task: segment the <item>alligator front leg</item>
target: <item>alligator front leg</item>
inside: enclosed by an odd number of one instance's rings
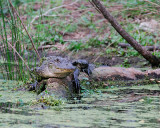
[[[79,74],[79,72],[80,72],[78,68],[76,68],[73,74],[73,77],[72,82],[75,87],[75,89],[76,93],[80,93],[80,83],[78,78]]]
[[[33,82],[35,83],[29,84],[29,89],[27,90],[31,91],[35,91],[36,89],[36,87],[38,83],[38,81]]]
[[[89,76],[93,73],[92,72],[90,68],[90,66],[89,66],[85,68],[82,68],[81,71],[84,72]]]
[[[81,59],[74,61],[71,63],[75,66],[80,69],[80,71],[84,72],[89,75],[93,74],[92,73],[90,66],[90,63],[89,65],[88,61]]]

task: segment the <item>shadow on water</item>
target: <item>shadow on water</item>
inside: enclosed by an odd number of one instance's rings
[[[0,111],[1,113],[16,114],[22,115],[29,116],[35,115],[35,113],[30,110],[25,111],[27,110],[24,109],[21,109],[22,107],[28,105],[27,103],[23,103],[17,102],[19,103],[5,102],[0,102]],[[16,109],[19,108],[18,110]]]
[[[21,91],[13,91],[9,89],[13,88],[8,85],[14,82],[11,82],[6,85],[0,85],[0,127],[41,127],[43,128],[76,127],[125,127],[129,128],[144,127],[148,128],[152,127],[159,128],[160,124],[160,90],[158,85],[139,86],[127,87],[113,87],[106,89],[102,89],[95,92],[89,93],[87,94],[83,93],[80,100],[76,99],[68,101],[63,105],[55,107],[50,107],[46,109],[36,109],[40,106],[32,106],[28,103],[35,100],[37,96],[34,93]]]

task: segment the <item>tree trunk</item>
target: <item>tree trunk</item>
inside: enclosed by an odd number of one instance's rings
[[[140,54],[148,61],[149,61],[152,66],[159,66],[160,62],[160,59],[153,55],[139,44],[136,40],[127,33],[116,20],[113,16],[110,15],[110,14],[101,3],[97,0],[92,0],[92,4],[97,8],[99,12],[101,12],[105,19],[107,19],[116,30],[133,48],[139,52],[139,54]]]

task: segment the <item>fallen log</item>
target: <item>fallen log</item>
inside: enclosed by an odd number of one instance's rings
[[[154,84],[159,84],[160,82],[159,77],[160,79],[160,69],[152,69],[144,71],[139,70],[141,69],[132,68],[116,67],[101,66],[99,67],[94,69],[92,75],[90,79],[92,82],[92,84],[97,83],[98,83],[97,86],[101,86],[106,85],[106,86],[115,85],[137,85]]]
[[[160,50],[160,46],[141,46],[148,51]],[[123,43],[119,43],[118,46],[122,48],[126,48],[133,47],[129,44]]]

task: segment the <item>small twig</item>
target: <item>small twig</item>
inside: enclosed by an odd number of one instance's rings
[[[101,55],[98,55],[93,62],[94,63],[99,59]]]
[[[155,14],[159,14],[160,12],[156,11],[158,12],[152,12],[145,14],[142,15],[148,15]]]
[[[96,7],[94,3],[90,0],[89,0],[90,4],[101,14],[102,14],[100,10],[97,8]]]
[[[149,3],[158,7],[160,7],[160,5],[157,4],[147,0],[144,0],[144,1]]]
[[[155,45],[151,46],[141,46],[144,48],[149,51],[154,51],[155,53],[156,50],[160,50],[160,46],[158,44],[157,46],[155,42]],[[118,46],[122,48],[127,48],[131,47],[131,45],[126,43],[119,43]]]
[[[34,45],[33,41],[26,28],[24,24],[19,15],[17,11],[12,4],[10,0],[9,1],[9,2],[11,6],[15,12],[16,14],[19,18],[23,27],[27,34],[30,39],[30,40],[35,51],[39,59],[40,59],[40,56]]]
[[[70,4],[64,5],[63,5],[50,9],[41,15],[40,16],[38,15],[34,17],[30,23],[31,24],[40,17],[47,15],[48,13],[54,10],[64,7],[72,5],[78,2],[80,0],[76,0],[76,1]],[[29,25],[28,24],[28,26],[29,26]]]
[[[101,55],[98,55],[94,61],[93,60],[94,63],[99,59]],[[115,43],[113,42],[109,44],[106,48],[107,49],[108,48],[113,44]]]
[[[47,46],[42,46],[38,47],[38,51],[39,50],[49,49],[55,46],[53,45],[45,45]]]
[[[30,71],[30,69],[25,61],[22,57],[12,45],[8,42],[9,45],[19,57],[24,63],[29,71]]]
[[[44,17],[71,17],[71,15],[44,15]]]
[[[132,11],[136,11],[139,10],[140,7],[143,7],[141,6],[138,7],[130,8],[120,10],[123,11],[127,11],[125,10],[130,11],[128,10]]]
[[[44,17],[74,17],[71,15],[50,15],[46,14],[48,15],[44,15]],[[82,11],[87,12],[91,10],[93,10],[93,8],[88,8],[90,9],[84,9],[73,11],[72,12],[73,15],[74,13]],[[78,16],[82,16],[80,15],[78,15]],[[77,17],[77,13],[76,15]]]
[[[50,12],[55,10],[61,8],[68,6],[70,6],[78,2],[80,0],[76,0],[76,1],[70,4],[64,5],[63,5],[50,9],[41,15],[39,15],[35,16],[32,20],[26,27],[26,29],[31,25],[32,25],[34,21],[38,19],[40,17],[47,16],[49,12],[50,14]],[[11,40],[11,38],[7,39],[10,40]],[[24,32],[24,30],[21,31]]]

